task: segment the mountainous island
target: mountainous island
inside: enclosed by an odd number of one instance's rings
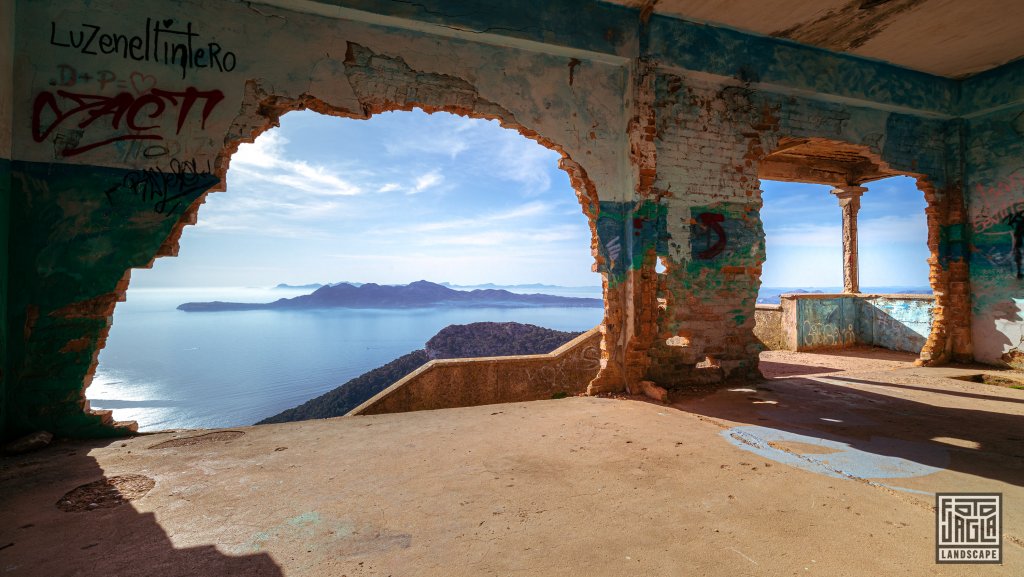
[[[309,294],[291,298],[282,298],[269,303],[205,302],[190,302],[179,305],[177,309],[188,312],[204,312],[262,310],[289,310],[335,308],[408,308],[445,306],[458,307],[602,307],[602,299],[566,297],[543,294],[516,294],[506,290],[486,289],[467,291],[454,290],[438,284],[422,280],[405,285],[383,285],[368,283],[357,287],[347,283],[342,283],[323,286]]]
[[[432,359],[504,356],[548,353],[582,333],[558,331],[533,325],[511,322],[480,322],[464,325],[451,325],[443,329],[427,341],[424,349],[413,351],[377,368],[367,372],[320,396],[261,421],[257,424],[276,423],[342,416]]]
[[[281,283],[273,287],[274,289],[291,290],[295,290],[299,289],[306,290],[314,290],[320,288],[325,285],[319,283],[315,283],[300,285],[292,285],[285,283]]]
[[[822,294],[843,293],[843,287],[822,287],[814,290],[786,287],[768,287],[762,286],[759,290],[757,304],[780,304],[782,296],[788,294]],[[868,294],[932,294],[932,288],[926,287],[884,286],[877,287],[861,287],[861,293]]]

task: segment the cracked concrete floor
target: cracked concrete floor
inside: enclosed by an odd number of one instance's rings
[[[581,398],[239,428],[231,432],[179,431],[111,441],[58,442],[39,452],[0,461],[0,573],[7,575],[239,575],[397,575],[714,575],[1024,575],[1024,391],[949,379],[957,370],[912,368],[907,355],[857,351],[834,356],[768,352],[762,358],[767,380],[756,385],[728,387],[703,396],[680,395],[672,407],[631,400]],[[934,563],[935,519],[931,508],[935,491],[995,491],[1004,493],[1004,563],[1000,565],[938,565]],[[137,480],[141,475],[156,481],[152,489],[126,504],[57,508],[70,490],[104,478]]]

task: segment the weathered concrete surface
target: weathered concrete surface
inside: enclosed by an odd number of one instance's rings
[[[554,397],[585,393],[591,380],[597,376],[601,356],[600,349],[602,336],[599,328],[593,328],[548,354],[456,359],[438,359],[430,361],[351,411],[350,415],[371,415],[550,399]]]
[[[1019,455],[1024,391],[942,379],[929,369],[912,368],[910,354],[851,352],[834,355],[764,352],[763,370],[776,377],[754,388],[678,399],[675,408],[645,402],[584,398],[247,427],[233,433],[180,432],[179,437],[206,435],[159,449],[148,448],[176,437],[167,433],[111,442],[60,442],[38,453],[0,461],[0,548],[5,575],[403,575],[827,575],[1019,575],[1024,562],[1024,463]],[[1003,491],[1006,562],[1001,566],[935,566],[932,496],[905,491]],[[927,475],[865,480],[833,477],[738,447],[729,433],[754,426],[784,434],[810,436],[819,442],[846,443],[858,463],[898,457],[903,472],[935,471]],[[139,474],[156,480],[150,492],[126,505],[65,514],[55,506],[69,490],[101,478]],[[795,453],[827,458],[827,451],[784,438],[776,443]]]
[[[870,345],[899,351],[919,353],[925,345],[936,318],[936,299],[933,295],[912,294],[815,294],[788,294],[782,296],[782,331],[786,349],[800,351],[843,348]]]
[[[126,434],[106,415],[90,411],[84,392],[92,378],[116,302],[124,298],[131,269],[150,266],[154,258],[176,255],[182,231],[197,220],[205,194],[223,189],[231,155],[291,110],[308,109],[349,119],[414,108],[492,119],[558,152],[591,230],[590,249],[606,290],[600,368],[590,392],[636,391],[644,379],[675,388],[728,379],[757,379],[761,344],[753,334],[756,297],[765,256],[759,179],[774,176],[840,185],[899,174],[914,177],[926,200],[930,278],[936,297],[933,327],[920,351],[923,364],[970,359],[1024,367],[1022,159],[1024,155],[1024,61],[1013,62],[961,81],[734,29],[673,18],[671,6],[627,8],[597,1],[486,3],[488,10],[468,10],[457,0],[415,2],[270,0],[247,2],[67,0],[7,2],[0,25],[0,77],[19,78],[0,89],[0,235],[11,238],[2,278],[16,279],[5,296],[0,281],[0,352],[4,357],[0,437],[9,438],[41,429],[73,437]],[[809,15],[768,31],[807,42],[834,26],[826,48],[862,41],[863,24],[917,0],[894,3],[848,3],[823,21]],[[976,37],[993,38],[980,21],[1017,33],[1000,10],[971,8],[963,19]],[[927,29],[896,35],[943,62]],[[978,56],[991,66],[1006,60],[988,43]],[[5,163],[3,139],[11,140]]]
[[[756,338],[769,350],[780,350],[786,348],[785,334],[783,328],[783,314],[781,305],[771,305],[757,304],[755,310],[755,323],[753,331]]]

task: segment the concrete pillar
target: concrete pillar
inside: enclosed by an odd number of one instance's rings
[[[835,188],[831,192],[838,198],[842,213],[844,293],[859,293],[859,272],[857,226],[857,217],[860,206],[860,198],[867,189],[863,187],[854,185],[848,185]]]

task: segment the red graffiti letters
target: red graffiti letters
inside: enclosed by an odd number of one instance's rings
[[[724,220],[724,216],[721,214],[707,212],[699,214],[699,219],[702,225],[714,232],[718,237],[717,241],[706,249],[698,253],[697,257],[701,259],[711,259],[723,252],[726,246],[727,240],[727,235],[721,224]]]
[[[121,92],[112,96],[76,93],[63,90],[41,92],[34,101],[32,117],[32,133],[36,142],[42,142],[61,126],[83,131],[91,126],[104,124],[114,130],[126,129],[132,132],[84,144],[77,139],[70,139],[61,153],[68,158],[118,141],[141,140],[163,140],[163,136],[153,132],[161,128],[160,119],[167,111],[176,111],[176,134],[180,133],[193,108],[199,101],[203,101],[201,113],[201,127],[205,128],[206,121],[213,110],[225,98],[221,90],[200,91],[192,86],[180,91],[170,91],[154,88],[143,94],[135,95],[128,92]]]

